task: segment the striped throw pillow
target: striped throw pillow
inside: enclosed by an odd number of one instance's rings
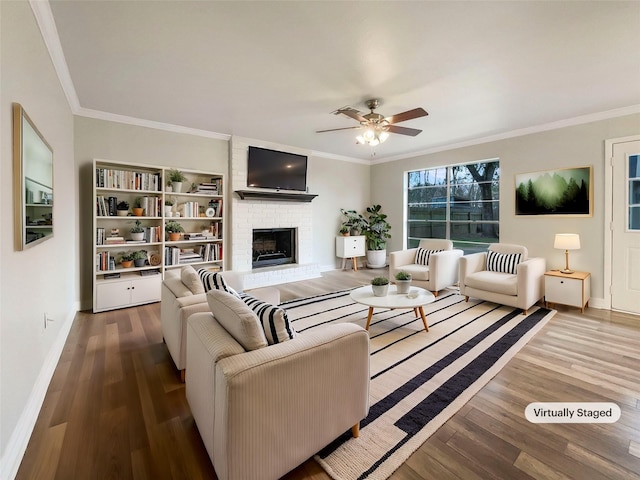
[[[202,282],[205,292],[215,289],[224,291],[232,294],[238,297],[238,293],[231,287],[227,285],[222,276],[219,272],[212,272],[204,268],[202,268],[197,271],[199,277]]]
[[[262,301],[246,293],[242,293],[238,295],[245,303],[257,316],[262,326],[269,345],[272,345],[293,339],[297,334],[289,320],[286,311],[281,308]]]
[[[516,274],[517,270],[517,266],[520,262],[522,257],[521,253],[513,254],[503,254],[489,250],[487,253],[487,263],[486,270],[490,271],[513,274]]]
[[[415,260],[415,264],[429,266],[429,261],[431,254],[439,252],[444,251],[443,249],[435,250],[431,250],[418,247]]]

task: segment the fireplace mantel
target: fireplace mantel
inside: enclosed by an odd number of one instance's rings
[[[311,202],[318,195],[314,194],[302,193],[278,192],[247,190],[236,190],[235,193],[237,193],[242,200],[250,199],[267,200],[283,201],[306,202]]]

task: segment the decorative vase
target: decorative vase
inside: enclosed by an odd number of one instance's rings
[[[165,216],[170,217],[172,213],[172,208],[174,207],[167,205],[166,204],[164,208],[165,214]]]
[[[383,268],[386,264],[386,249],[381,250],[367,250],[367,268]]]
[[[411,279],[407,280],[396,280],[396,290],[398,294],[408,294],[411,286]]]
[[[172,182],[172,186],[173,192],[180,193],[182,190],[182,183],[184,182]]]
[[[128,210],[117,210],[117,216],[127,216],[128,214]]]
[[[385,296],[388,294],[389,284],[384,284],[386,285],[372,285],[372,288],[374,296],[376,296],[380,297]]]

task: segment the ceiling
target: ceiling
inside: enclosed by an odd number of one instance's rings
[[[395,158],[501,136],[579,117],[640,111],[640,2],[592,1],[519,2],[399,1],[89,1],[51,0],[49,4],[64,56],[51,55],[58,66],[66,64],[79,107],[75,113],[158,122],[217,134],[234,135],[297,147],[332,156],[366,160]],[[367,114],[364,102],[370,98],[382,99],[377,112],[387,116],[422,106],[430,115],[400,125],[424,130],[416,138],[393,134],[386,143],[374,148],[355,144],[355,130],[317,134],[316,130],[354,126],[357,122],[343,115],[331,115],[334,110],[349,105]]]

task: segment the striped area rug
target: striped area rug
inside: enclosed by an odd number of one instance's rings
[[[524,316],[521,310],[472,299],[468,303],[455,291],[444,291],[438,296],[435,302],[424,307],[430,330],[425,332],[421,319],[415,317],[412,310],[393,310],[375,309],[370,329],[371,378],[369,415],[361,422],[360,437],[354,440],[348,432],[316,455],[316,459],[332,478],[343,480],[354,479],[384,479],[389,477],[403,462],[476,393],[517,353],[556,312],[549,309],[532,307]],[[352,302],[347,290],[286,302],[282,305],[299,333],[322,325],[351,321],[365,327],[368,307]]]

